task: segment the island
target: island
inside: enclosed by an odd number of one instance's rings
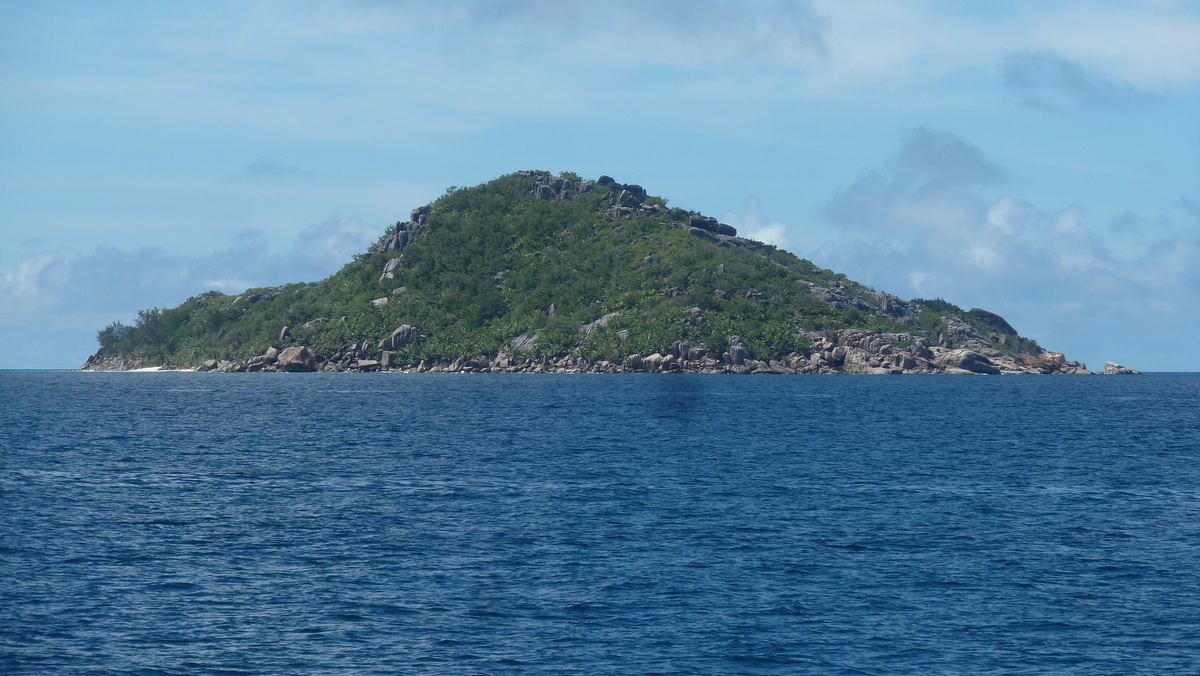
[[[376,243],[326,280],[247,290],[234,296],[211,290],[192,297],[175,308],[142,310],[132,326],[116,321],[98,332],[99,349],[81,367],[86,370],[135,370],[155,367],[227,372],[293,372],[331,371],[817,374],[832,373],[889,374],[1085,374],[1087,367],[1022,336],[999,315],[979,308],[963,309],[941,299],[904,299],[870,288],[771,245],[740,237],[734,227],[607,176],[585,181],[572,172],[519,171],[474,187],[455,188],[386,229]],[[1113,363],[1106,373],[1135,373]]]

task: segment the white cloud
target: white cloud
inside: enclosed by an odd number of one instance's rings
[[[1001,170],[984,157],[979,149],[971,146],[952,134],[923,127],[907,132],[901,148],[883,170],[866,172],[847,189],[838,193],[826,207],[826,215],[833,221],[865,231],[894,232],[917,229],[927,232],[937,231],[948,237],[959,237],[962,222],[981,220],[987,208],[974,197],[968,188],[1000,182],[1002,174]]]
[[[819,92],[867,86],[883,86],[888,90],[955,79],[986,77],[1006,55],[1051,53],[1090,77],[1092,86],[1105,80],[1155,92],[1164,88],[1195,85],[1200,79],[1200,15],[1194,2],[1139,2],[1116,0],[1083,3],[1026,1],[983,5],[972,3],[953,4],[903,0],[864,0],[856,2],[816,0],[814,9],[826,21],[825,40],[828,47],[827,68],[813,75]]]
[[[763,218],[760,212],[760,202],[756,199],[751,199],[748,204],[746,214],[727,213],[724,218],[726,222],[737,229],[739,236],[786,249],[790,244],[787,227],[783,222]]]
[[[5,295],[9,295],[15,298],[27,298],[36,296],[39,291],[38,281],[46,270],[56,263],[63,268],[67,267],[73,259],[75,255],[65,252],[55,254],[46,254],[31,256],[20,260],[15,267],[0,278],[0,287]]]
[[[825,215],[844,235],[823,245],[810,255],[813,261],[881,289],[912,297],[942,297],[967,307],[977,306],[999,312],[1025,334],[1040,340],[1048,348],[1067,351],[1098,364],[1107,359],[1146,362],[1147,367],[1165,370],[1200,367],[1189,345],[1200,326],[1194,307],[1200,307],[1200,239],[1195,228],[1172,228],[1138,251],[1112,246],[1101,237],[1105,224],[1096,224],[1079,205],[1048,211],[1011,195],[985,196],[982,183],[954,178],[957,161],[926,165],[910,161],[921,144],[911,135],[895,158],[883,169],[867,173],[831,200]],[[991,165],[978,151],[941,156],[966,157]],[[970,148],[962,139],[941,137],[947,146]],[[1179,217],[1168,214],[1133,216],[1137,221]]]
[[[1011,236],[1019,234],[1023,229],[1023,225],[1026,218],[1024,206],[1011,197],[1007,196],[1002,196],[989,208],[986,222],[1005,236]]]

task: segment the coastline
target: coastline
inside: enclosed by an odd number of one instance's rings
[[[631,355],[620,361],[590,360],[580,357],[518,358],[508,355],[399,363],[387,352],[381,360],[368,355],[337,358],[321,357],[302,347],[290,348],[291,356],[272,348],[265,354],[246,360],[207,360],[197,365],[152,364],[143,360],[90,358],[81,370],[148,373],[161,372],[292,372],[360,373],[381,372],[402,374],[433,373],[635,374],[678,373],[745,375],[931,375],[1097,375],[1083,364],[1065,360],[1060,353],[1047,352],[1035,357],[1028,355],[999,355],[990,357],[968,350],[931,349],[926,356],[901,355],[894,360],[883,360],[863,354],[839,353],[832,360],[824,356],[791,354],[780,360],[739,359],[739,363],[732,363],[727,354],[720,360],[706,356],[699,359],[684,359],[672,354]],[[1110,363],[1102,374],[1136,374],[1140,372]]]

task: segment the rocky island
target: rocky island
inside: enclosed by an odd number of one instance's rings
[[[171,309],[142,310],[133,326],[115,322],[98,333],[100,348],[84,362],[82,369],[127,370],[159,366],[213,371],[626,372],[686,372],[762,374],[872,373],[1088,374],[1086,367],[1023,337],[1000,316],[979,308],[965,310],[939,299],[905,300],[864,286],[775,247],[738,236],[736,229],[704,214],[668,206],[667,200],[606,176],[588,181],[568,172],[520,171],[475,187],[453,190],[388,228],[373,246],[326,280],[247,290],[235,296],[209,290]],[[1111,362],[1106,373],[1137,373]]]

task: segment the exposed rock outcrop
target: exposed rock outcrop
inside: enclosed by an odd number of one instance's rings
[[[561,177],[557,177],[547,174],[535,172],[518,172],[518,175],[533,176],[535,182],[529,194],[537,199],[550,200],[563,200],[574,199],[594,188],[594,183],[586,181],[574,181]]]
[[[1125,366],[1110,361],[1105,363],[1105,369],[1104,373],[1107,375],[1133,375],[1140,374],[1140,371],[1133,369],[1126,368]]]
[[[306,372],[315,370],[315,356],[306,346],[293,346],[285,349],[280,352],[276,360],[279,370],[291,372]]]
[[[401,251],[419,235],[424,231],[428,224],[428,218],[431,211],[431,205],[425,205],[412,210],[409,221],[398,222],[393,225],[386,237],[369,249],[369,253],[382,253],[394,251]]]
[[[397,350],[403,347],[413,340],[416,336],[416,328],[407,324],[403,324],[396,329],[386,338],[379,343],[382,350]]]
[[[729,345],[728,349],[723,355],[725,362],[733,366],[741,366],[746,365],[747,360],[752,360],[752,356],[749,350],[737,335],[729,338]]]
[[[956,370],[974,373],[995,375],[1001,372],[990,359],[975,351],[964,349],[957,349],[944,352],[934,362],[949,372]]]

